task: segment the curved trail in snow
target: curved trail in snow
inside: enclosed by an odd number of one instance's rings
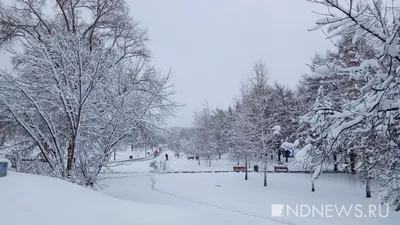
[[[166,195],[182,200],[205,206],[214,208],[222,210],[230,213],[234,213],[246,216],[263,219],[286,225],[297,225],[297,224],[287,221],[281,220],[266,216],[263,216],[235,209],[225,207],[208,203],[195,200],[191,199],[172,193],[167,192],[159,189],[156,187],[156,183],[154,177],[153,179],[153,175],[150,176],[151,184],[151,189],[156,192],[162,194]]]

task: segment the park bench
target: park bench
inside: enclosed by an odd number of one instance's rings
[[[280,171],[284,171],[289,172],[289,170],[287,166],[274,166],[274,171],[276,172]]]
[[[245,172],[246,171],[246,167],[244,166],[233,166],[233,171],[236,172]]]

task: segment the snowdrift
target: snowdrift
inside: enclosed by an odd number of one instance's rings
[[[34,175],[23,174],[10,171],[7,177],[0,178],[0,224],[15,225],[126,225],[133,224],[137,225],[144,224],[149,225],[168,224],[181,225],[194,224],[204,224],[198,219],[202,216],[189,213],[177,208],[126,201],[107,196],[99,192],[64,181],[52,178]]]

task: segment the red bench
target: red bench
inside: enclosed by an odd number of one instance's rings
[[[246,167],[244,166],[233,166],[233,171],[238,172],[245,172],[246,171]]]
[[[289,172],[289,170],[287,166],[274,166],[274,171],[276,172],[280,171],[284,171]]]

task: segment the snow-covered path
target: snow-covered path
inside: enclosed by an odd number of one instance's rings
[[[248,181],[243,181],[243,174],[227,173],[210,173],[206,174],[141,174],[111,177],[102,181],[105,186],[102,192],[121,199],[172,206],[206,214],[212,225],[214,221],[225,221],[222,223],[231,225],[244,224],[299,225],[335,225],[339,224],[344,225],[362,224],[369,225],[397,225],[400,218],[400,213],[392,213],[389,218],[355,218],[351,217],[325,218],[271,217],[271,204],[331,204],[340,204],[344,205],[357,204],[379,204],[376,198],[368,199],[364,198],[361,185],[352,183],[342,174],[326,174],[316,183],[317,191],[313,194],[309,189],[309,175],[299,174],[268,174],[269,184],[267,188],[262,187],[262,174],[251,174]]]
[[[271,217],[264,216],[250,213],[239,210],[233,208],[229,208],[204,202],[197,200],[191,199],[172,193],[161,190],[156,187],[156,182],[154,178],[154,176],[150,176],[151,182],[151,187],[153,191],[178,199],[192,203],[208,207],[213,208],[224,211],[230,213],[234,213],[245,216],[254,217],[254,218],[268,220],[269,222],[273,222],[281,224],[290,225],[295,225],[295,224],[288,221],[281,220],[275,219]]]
[[[175,194],[166,192],[160,189],[156,186],[156,182],[152,174],[142,175],[121,176],[113,178],[110,177],[104,180],[103,179],[103,184],[107,186],[102,192],[120,199],[151,204],[171,206],[195,212],[199,212],[204,215],[206,215],[210,225],[222,225],[226,224],[233,225],[241,225],[250,223],[256,225],[266,224],[275,225],[282,225],[282,223],[271,223],[271,221],[267,223],[264,218],[248,217],[250,216],[225,209],[221,209],[217,210],[209,204],[202,204],[198,201],[189,199]],[[154,212],[156,217],[158,212]],[[174,217],[174,214],[169,216]],[[190,224],[191,220],[187,222]]]

